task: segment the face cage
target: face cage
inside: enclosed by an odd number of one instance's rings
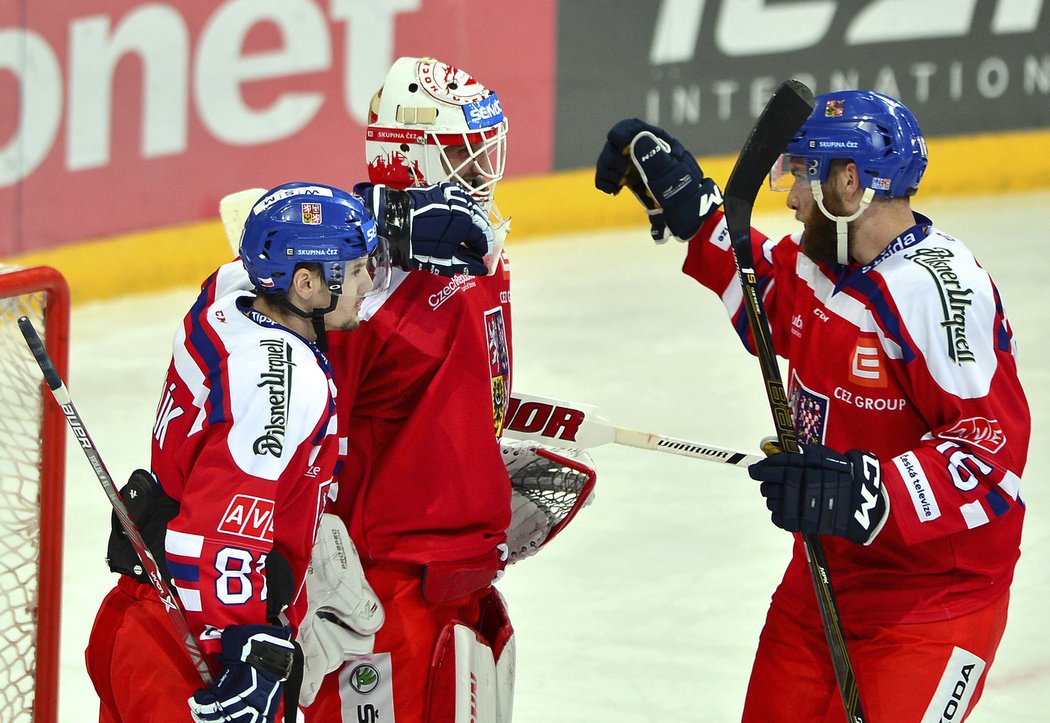
[[[493,199],[495,186],[505,173],[506,161],[506,144],[508,124],[505,118],[501,123],[488,129],[466,133],[435,133],[427,132],[423,166],[424,177],[430,184],[444,180],[457,183],[469,192],[486,213],[494,213]],[[466,147],[470,151],[466,158],[457,161],[449,156],[448,148]]]

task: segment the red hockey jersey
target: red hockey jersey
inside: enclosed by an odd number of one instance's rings
[[[1018,379],[1015,345],[996,286],[963,244],[933,227],[929,219],[916,214],[916,223],[867,266],[853,264],[839,271],[817,264],[800,252],[797,235],[775,242],[754,231],[752,237],[756,268],[776,351],[790,361],[787,383],[799,444],[820,443],[837,450],[866,449],[878,455],[891,501],[889,522],[869,547],[831,536],[823,537],[831,578],[843,619],[854,622],[926,622],[959,616],[991,603],[1008,589],[1018,555],[1024,508],[1019,492],[1030,436],[1031,416]],[[746,347],[753,349],[724,217],[717,212],[690,243],[683,271],[720,295]],[[793,558],[776,596],[789,609],[814,605],[815,599],[800,537],[796,536]]]
[[[332,509],[344,519],[362,559],[419,563],[459,561],[489,554],[504,541],[510,517],[510,485],[497,440],[500,435],[509,400],[511,377],[511,328],[508,263],[504,255],[493,277],[446,276],[395,271],[387,293],[365,300],[360,328],[351,333],[329,333],[330,352],[340,396],[339,414],[350,444],[338,481],[339,491]]]
[[[242,290],[248,281],[240,262],[225,265],[207,280],[177,335],[153,431],[152,468],[164,491],[180,503],[180,513],[170,522],[166,537],[166,559],[193,634],[200,636],[205,653],[218,652],[218,631],[231,624],[266,623],[265,560],[274,547],[291,563],[294,578],[301,587],[338,455],[335,414],[335,391],[329,364],[312,343],[248,308],[253,295]],[[296,626],[305,610],[305,593],[286,612],[290,625]]]

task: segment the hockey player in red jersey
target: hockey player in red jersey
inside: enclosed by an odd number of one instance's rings
[[[900,102],[873,91],[843,91],[824,94],[770,176],[788,192],[787,203],[804,230],[777,241],[752,231],[756,270],[776,350],[790,362],[788,390],[801,452],[776,454],[751,466],[775,525],[795,533],[821,534],[864,712],[870,721],[961,721],[978,701],[1006,623],[1009,588],[1018,556],[1024,509],[1019,490],[1030,436],[1030,412],[1018,379],[1015,344],[997,288],[967,248],[909,206],[927,165],[927,146],[913,114]],[[663,130],[632,118],[614,126],[598,159],[596,187],[614,195],[626,184],[645,200],[651,194],[654,239],[670,234],[689,243],[684,271],[720,296],[743,343],[753,348],[717,185],[703,175],[693,156]],[[743,721],[842,721],[843,710],[800,536],[796,535],[793,557],[773,598],[755,659],[743,715]]]
[[[356,333],[332,335],[331,357],[341,394],[339,413],[350,438],[333,509],[343,518],[360,555],[367,578],[385,608],[386,622],[376,635],[374,655],[352,660],[324,679],[315,699],[304,682],[307,721],[412,721],[510,720],[513,682],[513,633],[501,595],[491,584],[507,563],[540,547],[555,521],[525,498],[513,497],[509,473],[522,459],[549,470],[568,470],[583,491],[593,486],[594,474],[587,461],[530,446],[515,448],[499,443],[510,394],[512,350],[509,263],[499,251],[488,257],[490,275],[476,277],[394,273],[388,291],[370,299],[362,308],[362,326]],[[384,186],[403,188],[450,179],[465,188],[492,218],[498,247],[509,228],[493,203],[493,189],[504,173],[507,124],[498,96],[462,70],[430,58],[401,58],[394,63],[371,103],[365,146],[373,188],[358,187],[366,198]]]
[[[372,215],[355,195],[321,184],[292,183],[268,191],[248,217],[240,250],[254,293],[229,285],[230,270],[211,277],[178,332],[153,434],[152,475],[140,470],[122,495],[137,507],[143,495],[159,497],[158,482],[168,503],[162,555],[194,638],[218,675],[216,683],[205,688],[151,587],[125,574],[101,605],[86,655],[89,672],[101,699],[100,721],[273,721],[280,705],[283,683],[293,666],[292,638],[305,610],[305,596],[299,594],[338,457],[334,388],[330,364],[318,348],[326,331],[355,329],[360,307],[367,293],[382,291],[389,278],[389,260]],[[142,527],[155,534],[157,528],[139,518]]]
[[[121,492],[132,517],[175,585],[192,632],[215,670],[224,673],[215,685],[201,690],[201,678],[143,574],[134,551],[115,522],[108,552],[110,568],[123,575],[100,607],[86,655],[89,673],[101,698],[100,721],[186,721],[188,709],[196,721],[273,721],[280,703],[283,679],[325,664],[315,659],[300,667],[291,665],[291,637],[307,648],[325,633],[309,623],[334,608],[354,631],[346,652],[370,652],[372,634],[383,622],[382,608],[367,584],[342,523],[322,511],[337,489],[331,479],[344,441],[337,437],[336,392],[328,359],[323,353],[329,332],[356,329],[364,297],[386,291],[391,261],[404,270],[437,265],[466,274],[486,273],[484,258],[493,248],[491,225],[467,194],[449,183],[401,191],[381,188],[369,202],[384,218],[378,223],[359,197],[322,184],[294,183],[254,194],[242,235],[239,220],[235,239],[241,257],[210,275],[175,339],[173,359],[154,427],[153,474],[139,470]]]

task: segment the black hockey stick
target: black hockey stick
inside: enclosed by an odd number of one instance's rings
[[[138,527],[131,518],[115,484],[72,401],[68,391],[31,321],[25,316],[18,318],[18,325],[43,374],[46,382],[104,490],[124,531],[136,552],[179,637],[182,641],[205,686],[212,686],[213,676],[200,647],[191,632],[176,598],[160,571],[157,563],[145,542]]]
[[[724,190],[724,212],[737,265],[748,317],[781,449],[787,452],[798,452],[797,439],[790,408],[773,347],[768,319],[759,292],[751,243],[751,217],[756,196],[769,171],[794,135],[812,112],[814,101],[813,92],[801,82],[789,79],[774,93],[756,122],[738,158]],[[865,719],[861,709],[859,694],[827,568],[826,556],[819,536],[805,533],[802,537],[840,692],[848,719],[852,723],[862,723]]]

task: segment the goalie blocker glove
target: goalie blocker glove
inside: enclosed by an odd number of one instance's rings
[[[221,636],[221,653],[219,657],[223,670],[217,682],[211,687],[197,691],[188,701],[193,721],[199,723],[274,723],[282,697],[283,684],[292,672],[295,648],[291,640],[291,630],[285,627],[266,625],[238,625],[225,628]]]
[[[889,497],[881,480],[879,460],[869,452],[851,450],[843,454],[822,445],[803,446],[799,453],[777,453],[750,466],[749,473],[753,479],[761,481],[760,490],[771,513],[773,523],[784,530],[809,534],[828,534],[840,536],[858,544],[869,545],[880,532],[889,514]]]
[[[713,180],[705,177],[694,156],[677,140],[660,128],[633,118],[620,121],[609,131],[606,142],[597,160],[595,184],[600,191],[615,195],[626,185],[647,209],[650,219],[652,239],[661,244],[667,240],[667,231],[683,242],[691,239],[699,230],[703,222],[722,202],[721,190]]]
[[[354,190],[365,202],[377,220],[380,232],[389,242],[392,264],[404,270],[421,270],[444,276],[464,275],[487,276],[495,266],[495,257],[499,253],[491,224],[487,216],[469,194],[456,184],[444,182],[432,186],[399,190],[383,185],[357,184]]]

